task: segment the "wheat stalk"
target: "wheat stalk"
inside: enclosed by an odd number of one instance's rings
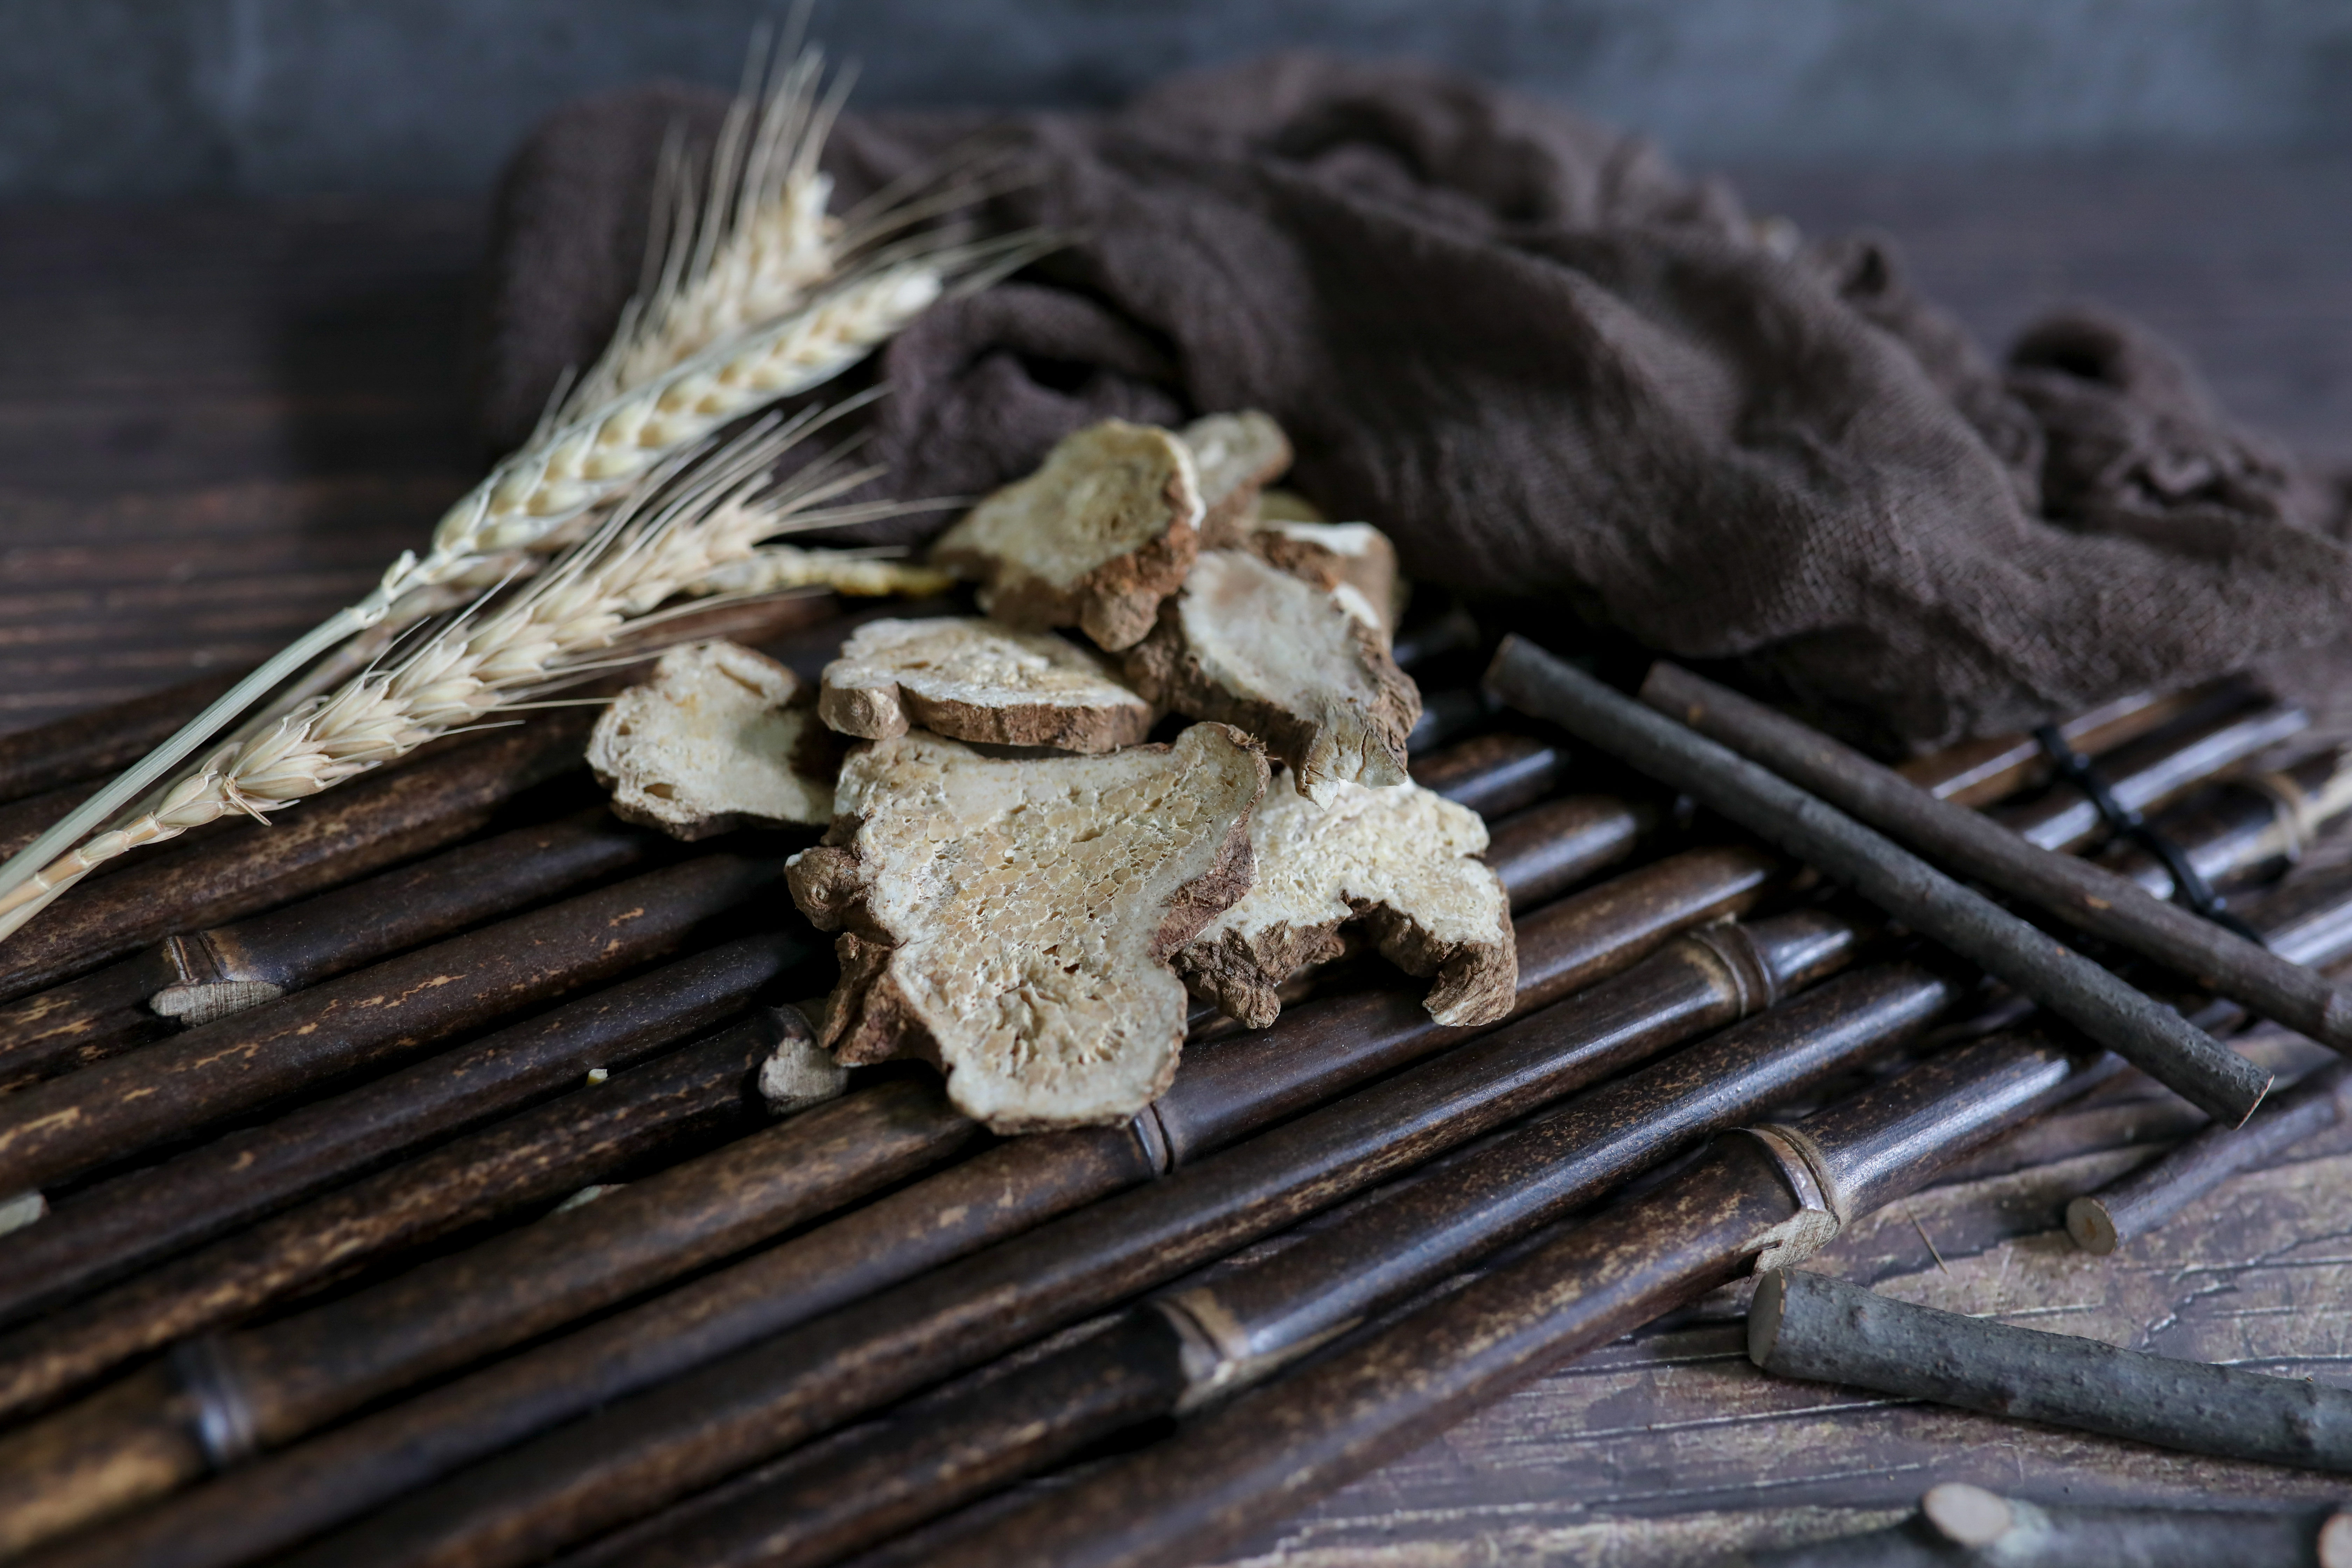
[[[896,332],[944,294],[953,263],[932,256],[888,263],[833,286],[781,321],[721,342],[564,426],[506,460],[444,517],[425,558],[404,561],[370,597],[384,613],[405,592],[511,567],[506,556],[560,542],[560,527],[630,486],[667,456],[760,407],[830,380]]]
[[[60,893],[108,860],[235,814],[259,819],[446,735],[466,731],[611,663],[615,644],[632,644],[623,662],[633,662],[658,646],[635,637],[667,618],[656,613],[664,602],[750,555],[759,542],[790,530],[837,525],[885,508],[818,508],[874,472],[844,472],[831,458],[812,465],[782,486],[771,488],[765,470],[777,456],[842,407],[740,438],[688,481],[653,491],[653,500],[627,506],[540,574],[510,590],[493,590],[429,634],[249,738],[222,746],[199,768],[170,785],[149,809],[45,866],[0,900],[0,938],[15,931]]]
[[[0,910],[25,909],[33,879],[91,831],[139,799],[224,730],[258,709],[251,740],[282,714],[266,700],[356,634],[419,618],[451,592],[513,579],[595,526],[594,509],[613,506],[677,452],[772,402],[818,385],[855,363],[951,288],[981,288],[1045,248],[1034,236],[975,246],[929,233],[884,247],[881,241],[977,194],[961,178],[898,191],[837,228],[823,211],[829,193],[815,162],[845,89],[821,93],[822,61],[806,50],[787,68],[769,68],[770,85],[755,114],[748,97],[734,109],[713,163],[711,196],[700,205],[678,202],[655,288],[631,311],[580,390],[438,522],[424,557],[404,552],[370,594],[297,639],[0,868]],[[128,835],[167,812],[174,789],[112,829]],[[284,700],[306,702],[316,683],[299,683]]]

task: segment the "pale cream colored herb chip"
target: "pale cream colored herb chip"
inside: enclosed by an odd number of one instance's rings
[[[992,616],[1023,630],[1077,626],[1106,650],[1125,649],[1147,634],[1160,601],[1181,583],[1197,552],[1202,502],[1192,457],[1182,441],[1165,430],[1110,419],[1075,433],[1058,444],[1037,472],[989,496],[933,543],[933,560],[982,583],[981,605]]]
[[[818,713],[828,726],[845,734],[883,740],[919,728],[963,741],[1094,752],[1143,742],[1158,715],[1157,710],[1120,682],[1102,658],[1053,633],[1022,633],[976,616],[872,621],[858,628],[823,673]]]
[[[586,751],[589,766],[611,793],[614,814],[687,840],[746,826],[822,825],[833,816],[832,756],[835,746],[810,707],[798,701],[801,686],[790,670],[773,660],[729,641],[712,641],[673,649],[657,661],[652,679],[621,693],[600,719]]]
[[[1262,753],[1227,726],[1201,724],[1167,745],[1143,745],[1097,756],[996,758],[921,731],[858,748],[845,765],[827,844],[794,858],[788,878],[795,902],[821,929],[840,931],[841,979],[827,1006],[823,1040],[849,1063],[913,1054],[939,1063],[957,1108],[1001,1132],[1115,1122],[1135,1114],[1168,1086],[1186,1032],[1187,997],[1167,958],[1250,886],[1249,819],[1268,774]]]

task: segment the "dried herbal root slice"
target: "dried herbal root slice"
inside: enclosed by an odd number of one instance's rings
[[[1391,637],[1402,608],[1403,586],[1393,545],[1385,534],[1368,523],[1264,522],[1248,536],[1247,547],[1270,563],[1333,592],[1346,607],[1379,629],[1383,638]]]
[[[1124,650],[1150,632],[1159,604],[1181,583],[1197,552],[1202,502],[1192,456],[1182,441],[1166,430],[1111,419],[1075,433],[1058,444],[1036,473],[991,495],[935,542],[933,561],[982,583],[981,605],[992,616],[1024,630],[1077,625],[1105,650]]]
[[[1052,633],[1019,633],[977,616],[874,621],[858,628],[822,675],[818,715],[834,731],[867,739],[888,739],[918,727],[963,741],[1098,752],[1140,742],[1157,720],[1158,710],[1118,680],[1101,658]]]
[[[1258,738],[1274,756],[1289,765],[1297,790],[1323,805],[1333,799],[1335,782],[1391,786],[1406,781],[1406,740],[1421,711],[1418,689],[1389,658],[1385,637],[1343,605],[1333,594],[1240,550],[1203,552],[1180,594],[1164,605],[1151,636],[1128,653],[1125,668],[1129,683],[1146,698],[1186,715],[1234,724]]]
[[[1193,992],[1252,1028],[1265,1027],[1280,1015],[1277,988],[1300,971],[1340,955],[1342,925],[1359,920],[1386,958],[1414,976],[1436,978],[1423,1004],[1439,1024],[1463,1026],[1496,1021],[1509,1012],[1517,989],[1516,947],[1506,892],[1496,874],[1478,859],[1489,839],[1479,815],[1411,783],[1385,789],[1338,784],[1328,805],[1318,805],[1276,780],[1254,813],[1250,832],[1254,869],[1250,890],[1177,953],[1174,966]]]
[[[1287,470],[1293,459],[1292,445],[1273,417],[1253,410],[1207,416],[1188,425],[1180,434],[1194,460],[1205,510],[1200,527],[1202,549],[1226,548],[1240,544],[1256,520],[1259,495],[1264,487]]]
[[[788,1115],[839,1097],[846,1089],[848,1068],[822,1047],[811,1020],[823,1016],[822,998],[813,1002],[778,1006],[771,1012],[778,1037],[774,1048],[757,1072],[756,1088],[768,1109],[777,1116]]]
[[[1269,774],[1264,756],[1245,736],[1219,724],[1190,727],[1171,745],[1147,745],[1092,757],[997,759],[921,731],[861,748],[845,763],[826,845],[795,857],[788,877],[794,901],[821,929],[840,931],[841,979],[827,1005],[823,1040],[848,1064],[914,1054],[939,1063],[958,1108],[1000,1132],[1115,1122],[1139,1110],[1169,1085],[1183,1038],[1189,1002],[1167,959],[1247,889],[1251,876],[1249,820]]]
[[[614,814],[689,841],[744,826],[824,825],[833,818],[832,773],[838,746],[802,698],[798,680],[785,666],[739,645],[720,640],[673,648],[656,663],[652,679],[621,692],[595,725],[585,756],[598,781],[611,791]]]

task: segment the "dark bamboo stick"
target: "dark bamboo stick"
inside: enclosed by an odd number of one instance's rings
[[[432,1261],[373,1289],[219,1341],[223,1388],[235,1390],[257,1444],[276,1447],[383,1394],[479,1359],[780,1233],[943,1161],[982,1137],[981,1129],[951,1110],[936,1082],[903,1079],[873,1085],[629,1184],[593,1205]]]
[[[1414,783],[1492,819],[1525,808],[1552,792],[1564,774],[1567,760],[1563,747],[1531,737],[1504,731],[1473,737],[1412,761],[1409,771]]]
[[[1720,1141],[1698,1167],[1304,1372],[1232,1402],[1176,1437],[1057,1490],[1052,1502],[979,1514],[966,1527],[917,1536],[926,1568],[965,1568],[995,1561],[1049,1561],[1091,1568],[1193,1562],[1420,1442],[1518,1382],[1611,1339],[1737,1275],[1761,1251],[1770,1262],[1798,1261],[1850,1220],[1916,1188],[1994,1135],[2114,1076],[2120,1058],[2081,1054],[2031,1032],[1993,1037],[1930,1060],[1788,1128]],[[2343,884],[2267,901],[2252,916],[2270,941],[2296,931],[2303,961],[2326,964],[2352,953],[2352,923],[2327,921],[2323,902],[2352,910]],[[903,1559],[884,1552],[874,1567]]]
[[[2010,734],[1961,742],[1898,766],[1903,776],[1940,797],[1971,807],[1985,807],[2048,775],[2048,766],[2037,740],[2032,734]],[[2095,756],[2162,727],[2218,695],[2211,688],[2160,696],[2145,692],[2129,694],[2063,721],[2059,731],[2078,752]]]
[[[183,1343],[172,1362],[0,1441],[0,1549],[19,1549],[47,1534],[231,1463],[420,1376],[445,1372],[821,1215],[937,1163],[979,1134],[932,1084],[903,1079],[873,1086],[458,1253],[444,1257],[369,1289],[258,1329]],[[740,1118],[747,1069],[739,1067],[732,1087]],[[748,1061],[765,1054],[764,1036]]]
[[[2352,793],[2352,746],[2319,751],[2275,771],[2233,778],[2211,790],[2206,797],[2179,806],[2156,824],[2159,832],[2183,850],[2192,868],[2213,888],[2272,879],[2299,861],[2326,824],[2344,815]],[[2099,864],[2135,881],[2158,899],[2176,895],[2174,874],[2161,858],[2137,844],[2123,840],[2098,854]]]
[[[899,1415],[745,1474],[565,1559],[566,1568],[600,1565],[805,1568],[879,1541],[1121,1431],[1258,1381],[1361,1319],[1583,1203],[1682,1145],[1787,1099],[1800,1079],[1873,1049],[1870,1006],[1852,999],[1864,986],[1878,986],[1881,1005],[1904,1005],[1898,968],[1849,976],[1541,1114],[1518,1131],[1434,1164],[1283,1249],[1139,1313],[1120,1329],[961,1392],[928,1396]],[[2223,847],[2216,870],[2268,859],[2273,840],[2238,816],[2206,813],[2183,826],[2184,848]],[[1923,1007],[1937,980],[1912,982]],[[2341,884],[2327,896],[2352,906]]]
[[[1698,798],[1705,805],[1852,888],[1902,922],[1988,971],[2222,1121],[2235,1126],[2260,1102],[2272,1077],[2114,976],[1884,837],[1770,773],[1639,704],[1516,637],[1505,641],[1488,678],[1502,696],[1522,710],[1557,723]]]
[[[244,921],[167,939],[161,951],[174,977],[148,1000],[155,1013],[197,1027],[420,943],[440,940],[486,920],[512,915],[534,904],[645,863],[669,841],[618,822],[600,806],[541,826],[518,829]]]
[[[2352,1116],[2352,1062],[2325,1066],[2286,1091],[2274,1096],[2241,1128],[2207,1127],[2157,1159],[2095,1193],[2071,1200],[2065,1216],[2068,1234],[2084,1251],[2109,1255],[2125,1242],[2151,1232],[2231,1175],[2255,1166]]]
[[[1452,688],[1423,690],[1421,713],[1407,738],[1408,753],[1416,757],[1458,742],[1463,736],[1491,726],[1495,711],[1492,700],[1477,688]]]
[[[431,1140],[456,1136],[577,1086],[593,1068],[623,1069],[709,1030],[748,1008],[758,992],[812,954],[809,946],[789,934],[761,933],[727,942],[249,1130],[238,1131],[173,1159],[106,1181],[66,1200],[37,1226],[12,1236],[5,1248],[10,1269],[0,1279],[0,1322],[15,1321],[380,1167]]]
[[[678,952],[718,918],[778,886],[781,861],[714,853],[654,871],[394,959],[73,1074],[24,1089],[0,1101],[0,1193],[33,1188],[211,1125],[347,1073],[414,1057],[430,1045]]]
[[[177,932],[236,920],[456,842],[483,827],[501,803],[576,764],[592,719],[578,713],[557,713],[541,722],[457,740],[450,748],[340,787],[268,825],[244,824],[195,843],[152,851],[142,863],[79,889],[0,944],[0,1000],[11,1000],[81,975]]]
[[[2352,993],[2210,921],[2153,895],[2137,882],[2095,863],[2040,848],[1971,809],[1938,799],[1858,752],[1743,696],[1663,661],[1653,665],[1639,695],[1654,708],[1898,841],[1979,881],[2032,904],[2073,926],[2196,979],[2199,985],[2339,1049],[2352,1046]],[[2098,1035],[2104,1042],[2132,1056],[2113,1036]]]
[[[765,1115],[750,1078],[774,1046],[776,1024],[758,1019],[730,1026],[705,1041],[615,1075],[277,1215],[103,1291],[68,1310],[34,1321],[0,1339],[0,1415],[42,1408],[134,1356],[227,1321],[394,1250],[417,1247],[458,1228],[568,1194],[614,1168],[693,1137],[756,1125]]]
[[[1139,1189],[1131,1191],[625,1401],[425,1491],[310,1549],[299,1562],[491,1563],[523,1562],[595,1529],[624,1521],[848,1418],[1199,1264],[1483,1132],[1524,1111],[1764,1003],[1771,992],[1741,959],[1694,939],[1643,966],[1643,973],[1523,1021]],[[1824,947],[1822,927],[1808,923],[1756,956],[1766,969],[1834,961],[1850,937]]]
[[[1763,1274],[1748,1319],[1748,1350],[1755,1365],[1777,1375],[1848,1385],[2213,1456],[2342,1472],[2352,1469],[2352,1391],[2127,1350],[2080,1337],[2045,1332],[1900,1301],[1818,1273],[1791,1268]]]
[[[1726,1559],[1722,1568],[1940,1568],[1958,1563],[2000,1564],[2000,1568],[2352,1568],[2352,1513],[2335,1510],[2242,1510],[2065,1506],[2007,1498],[1965,1483],[1943,1483],[1923,1497],[1919,1515],[1885,1530],[1790,1547],[1753,1550]]]
[[[2114,797],[2127,808],[2145,811],[2165,805],[2210,777],[2294,737],[2310,727],[2309,714],[2294,705],[2238,705],[2218,715],[2182,721],[2120,746],[2097,760]],[[2072,852],[2104,837],[2107,829],[2095,806],[2074,786],[2061,783],[2032,802],[1994,812],[1995,817],[2028,841],[2045,849]]]
[[[1311,1366],[1208,1413],[1171,1439],[1100,1468],[1043,1499],[924,1545],[929,1568],[1035,1562],[1068,1568],[1131,1568],[1196,1562],[1427,1438],[1505,1392],[1737,1277],[1764,1250],[1834,1228],[1835,1218],[1800,1199],[1827,1187],[1856,1215],[1917,1186],[1936,1167],[2102,1076],[2083,1058],[2033,1037],[1997,1037],[1933,1059],[1796,1126],[1821,1168],[1797,1176],[1766,1141],[1740,1133],[1719,1140],[1694,1167]]]
[[[9,1089],[100,1060],[186,1026],[198,1026],[383,958],[641,865],[664,848],[660,837],[616,822],[600,807],[459,847],[241,921],[173,936],[156,949],[83,979],[0,1008],[0,1089]]]
[[[854,1325],[868,1309],[853,1304],[944,1265],[1176,1167],[1376,1077],[1486,1032],[1433,1026],[1411,990],[1342,995],[1292,1010],[1268,1030],[1191,1049],[1171,1091],[1130,1128],[1034,1136],[1013,1142],[663,1297],[233,1472],[144,1514],[55,1549],[58,1561],[223,1565],[280,1548],[513,1442],[830,1312]],[[1690,927],[1742,910],[1772,880],[1774,862],[1751,849],[1688,851],[1560,902],[1519,922],[1521,1016],[1567,1032],[1570,1020],[1536,1010],[1640,962]],[[1580,997],[1583,1058],[1605,1060],[1610,1047],[1737,1014],[1736,978],[1717,958],[1683,956],[1670,972],[1685,984],[1710,984],[1714,1012],[1694,1001],[1660,1017],[1659,975],[1638,984],[1646,1002]],[[1292,1204],[1325,1202],[1348,1177],[1322,1173],[1345,1151],[1289,1123]],[[1118,1290],[1118,1270],[1155,1267],[1155,1250],[1087,1210],[1055,1224],[1081,1222],[1109,1253],[1100,1288]],[[1484,1058],[1455,1067],[1461,1114],[1478,1118],[1527,1085],[1495,1080]],[[929,1335],[916,1322],[911,1344],[952,1367],[981,1356],[947,1330]],[[1403,1121],[1418,1147],[1433,1111],[1409,1090],[1388,1089],[1411,1107]],[[1375,1143],[1383,1135],[1366,1121],[1354,1141]]]
[[[1363,1320],[1680,1152],[1916,1034],[1967,990],[1953,979],[1905,963],[1849,974],[1549,1111],[1525,1126],[1411,1178],[1276,1254],[1138,1310],[1133,1324],[1075,1345],[1008,1374],[749,1475],[674,1510],[664,1527],[632,1529],[614,1555],[642,1566],[697,1564],[700,1568],[808,1568],[871,1544],[1069,1455],[1112,1432],[1162,1418],[1262,1378]],[[1810,912],[1759,922],[1758,945],[1772,951],[1802,923],[1832,941],[1835,921]]]
[[[1514,912],[1549,902],[1601,868],[1622,858],[1661,822],[1662,813],[1654,803],[1581,794],[1547,801],[1505,817],[1492,826],[1486,860],[1502,880]]]

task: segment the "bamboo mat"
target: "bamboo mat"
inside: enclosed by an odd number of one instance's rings
[[[363,586],[463,489],[480,463],[463,426],[462,315],[482,214],[465,202],[312,203],[152,208],[15,208],[0,223],[0,731],[255,659]],[[1269,1568],[1696,1563],[1728,1544],[1874,1526],[1938,1479],[1963,1479],[2048,1499],[2210,1501],[2342,1496],[2341,1485],[2289,1471],[2221,1464],[1822,1387],[1768,1382],[1741,1355],[1733,1299],[1642,1333],[1534,1385],[1258,1541],[1246,1557]],[[1754,175],[1742,183],[1756,205],[1824,229],[1871,221],[1903,238],[1927,289],[1994,337],[2050,304],[2092,297],[2135,312],[2190,347],[2233,412],[2319,455],[2352,461],[2352,159],[2299,164],[2208,163]],[[2084,1259],[2051,1232],[2062,1203],[2179,1135],[2171,1102],[2124,1085],[1864,1227],[1825,1257],[1888,1291],[2158,1350],[2352,1384],[2352,1140],[2303,1147],[2273,1169],[2248,1173],[2115,1260]]]

